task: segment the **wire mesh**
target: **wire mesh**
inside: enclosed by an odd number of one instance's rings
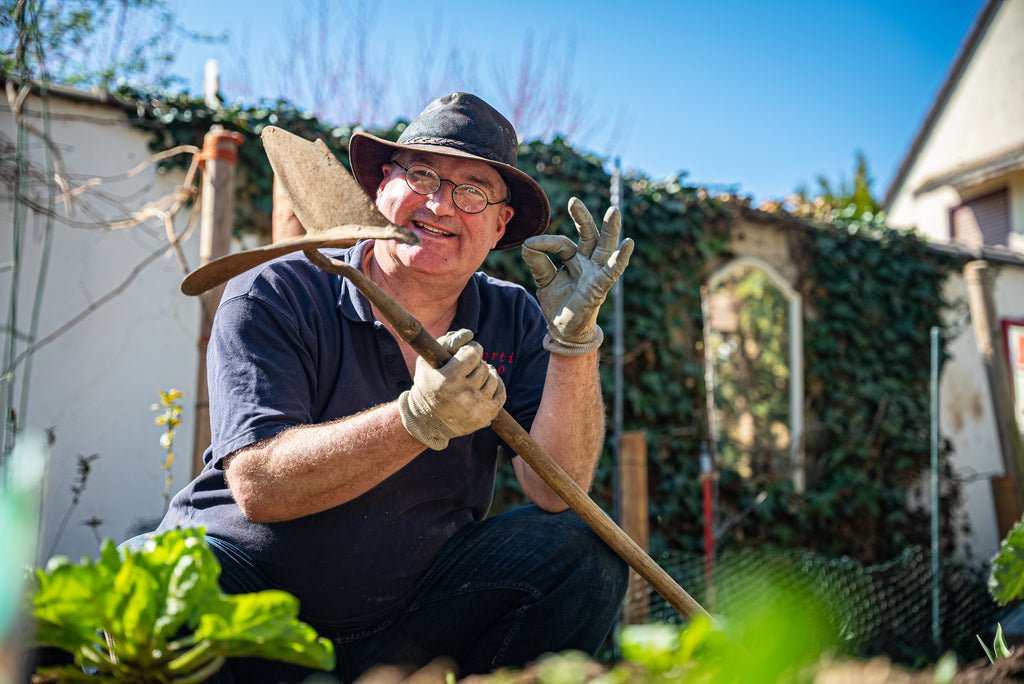
[[[735,550],[722,553],[708,568],[701,554],[663,554],[654,558],[690,595],[715,616],[736,616],[763,599],[767,586],[785,587],[789,610],[800,612],[828,606],[826,612],[848,655],[863,657],[884,655],[896,662],[917,665],[934,661],[942,654],[953,650],[963,662],[983,657],[978,637],[989,643],[997,622],[1009,612],[994,601],[987,591],[988,564],[963,560],[944,560],[940,567],[940,608],[937,634],[934,627],[932,603],[933,599],[930,555],[920,547],[909,547],[897,557],[883,564],[865,565],[853,559],[827,557],[808,550]],[[635,577],[623,608],[625,622],[680,623],[686,620],[641,580]]]

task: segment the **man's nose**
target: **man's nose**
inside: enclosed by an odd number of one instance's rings
[[[454,215],[456,210],[453,195],[454,187],[448,189],[447,184],[451,181],[442,180],[440,186],[432,193],[428,195],[427,206],[435,215]]]

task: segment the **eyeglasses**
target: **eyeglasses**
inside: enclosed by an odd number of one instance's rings
[[[443,182],[449,182],[453,184],[452,199],[457,208],[468,214],[477,214],[483,212],[488,206],[510,202],[510,197],[494,202],[488,201],[488,197],[482,189],[472,184],[458,184],[448,179],[441,178],[438,173],[429,167],[419,164],[414,164],[407,168],[391,159],[391,163],[403,170],[405,180],[410,189],[419,195],[430,195],[436,192],[441,186]]]

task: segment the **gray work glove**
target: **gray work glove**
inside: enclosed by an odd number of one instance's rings
[[[580,237],[578,246],[567,237],[559,235],[542,235],[526,239],[522,250],[523,258],[529,267],[538,289],[536,296],[549,325],[543,346],[553,353],[570,356],[578,356],[597,350],[603,339],[603,332],[596,322],[599,308],[613,285],[626,267],[634,247],[633,241],[627,238],[616,248],[622,220],[617,209],[611,208],[606,212],[600,234],[590,213],[579,199],[573,197],[568,204],[569,212],[575,223]],[[563,266],[557,270],[546,254],[557,255]]]
[[[448,333],[437,340],[454,356],[443,367],[434,370],[423,358],[417,359],[413,387],[399,396],[398,404],[403,424],[410,434],[427,447],[436,450],[444,449],[451,438],[469,434],[489,425],[500,411],[506,398],[505,387],[494,368],[483,361],[483,350],[479,343],[472,342],[473,333],[466,329]]]

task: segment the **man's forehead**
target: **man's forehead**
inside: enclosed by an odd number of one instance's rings
[[[416,163],[428,166],[444,177],[456,176],[460,182],[489,186],[494,189],[504,187],[504,181],[499,173],[485,162],[414,150],[402,150],[393,156],[398,161],[406,165]]]

